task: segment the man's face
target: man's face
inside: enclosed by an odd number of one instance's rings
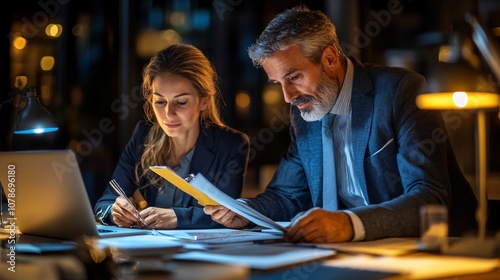
[[[332,109],[339,92],[339,81],[337,76],[331,76],[326,73],[321,65],[317,65],[313,63],[307,58],[303,56],[298,45],[292,45],[288,49],[281,51],[277,51],[273,56],[266,59],[262,65],[270,81],[281,85],[285,101],[295,106],[299,109],[304,120],[309,121],[314,121],[319,120]]]

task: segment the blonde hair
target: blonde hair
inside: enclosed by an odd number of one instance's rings
[[[200,125],[207,127],[211,125],[221,126],[225,126],[220,117],[218,106],[218,96],[219,90],[217,84],[218,80],[218,76],[207,57],[197,48],[191,45],[183,44],[175,44],[164,49],[151,58],[149,62],[143,70],[143,78],[142,89],[145,100],[144,107],[145,117],[152,125],[145,139],[144,146],[145,147],[140,162],[136,167],[136,177],[138,184],[141,177],[145,177],[151,185],[161,187],[162,178],[149,170],[149,166],[156,165],[164,165],[168,164],[172,151],[171,139],[162,129],[159,125],[156,119],[153,108],[153,100],[152,87],[154,79],[159,75],[166,74],[175,74],[189,80],[198,93],[200,98],[204,98],[208,101],[206,109],[200,112]],[[139,164],[142,169],[142,174],[139,174]]]

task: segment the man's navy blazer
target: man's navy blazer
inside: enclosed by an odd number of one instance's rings
[[[436,111],[426,111],[418,109],[415,102],[416,95],[425,91],[425,80],[420,74],[405,69],[371,65],[363,65],[357,61],[353,61],[354,69],[352,96],[352,142],[354,157],[354,167],[357,178],[368,201],[368,205],[349,209],[360,217],[366,232],[366,240],[403,236],[419,236],[419,207],[425,204],[443,204],[449,207],[450,236],[458,236],[475,227],[475,212],[477,201],[469,184],[463,175],[455,159],[440,112]],[[271,218],[280,221],[290,220],[296,214],[314,207],[323,207],[323,168],[334,168],[322,165],[322,121],[308,122],[304,121],[297,107],[291,109],[291,143],[287,152],[282,159],[274,176],[264,193],[247,201],[249,205]],[[337,197],[330,197],[340,210],[345,208]]]
[[[210,126],[206,128],[201,127],[190,166],[189,173],[196,174],[200,173],[225,193],[234,198],[240,198],[245,177],[249,154],[249,139],[247,135],[228,127],[220,127]],[[154,206],[158,190],[154,187],[147,184],[143,178],[137,186],[135,176],[135,166],[139,162],[144,150],[144,140],[151,125],[141,120],[135,127],[132,137],[124,150],[114,171],[113,176],[130,198],[138,187],[150,207]],[[204,214],[203,209],[194,198],[183,192],[182,205],[173,208],[178,220],[178,228],[212,228],[221,226],[213,221],[209,215]],[[97,202],[94,208],[96,213],[101,209],[105,209],[115,201],[117,194],[108,186],[105,190],[103,195]],[[108,216],[105,221],[111,224],[111,217]],[[143,169],[138,169],[140,175]]]

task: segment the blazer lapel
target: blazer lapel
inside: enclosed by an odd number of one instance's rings
[[[212,148],[214,144],[213,137],[213,132],[211,128],[206,129],[200,128],[199,135],[196,144],[195,149],[190,166],[189,173],[196,175],[196,174],[200,173],[205,175],[208,174],[213,162],[215,156],[212,151]],[[183,199],[183,203],[186,204],[192,198],[187,194]]]
[[[190,168],[190,173],[194,173],[194,174],[198,173],[207,174],[211,166],[214,159],[214,155],[212,151],[212,148],[214,144],[213,139],[213,131],[209,128],[207,129],[200,129],[199,135],[197,141],[196,146]]]
[[[373,113],[373,96],[370,94],[373,88],[373,84],[371,79],[367,74],[363,66],[357,61],[351,58],[353,60],[354,68],[354,76],[353,85],[357,85],[352,89],[352,119],[351,123],[352,129],[353,152],[355,164],[355,170],[358,180],[366,198],[369,199],[366,188],[364,169],[364,163],[365,153],[371,129]]]

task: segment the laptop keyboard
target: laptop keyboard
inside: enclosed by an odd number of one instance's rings
[[[100,233],[104,233],[115,232],[115,230],[107,229],[99,228],[98,231]]]

